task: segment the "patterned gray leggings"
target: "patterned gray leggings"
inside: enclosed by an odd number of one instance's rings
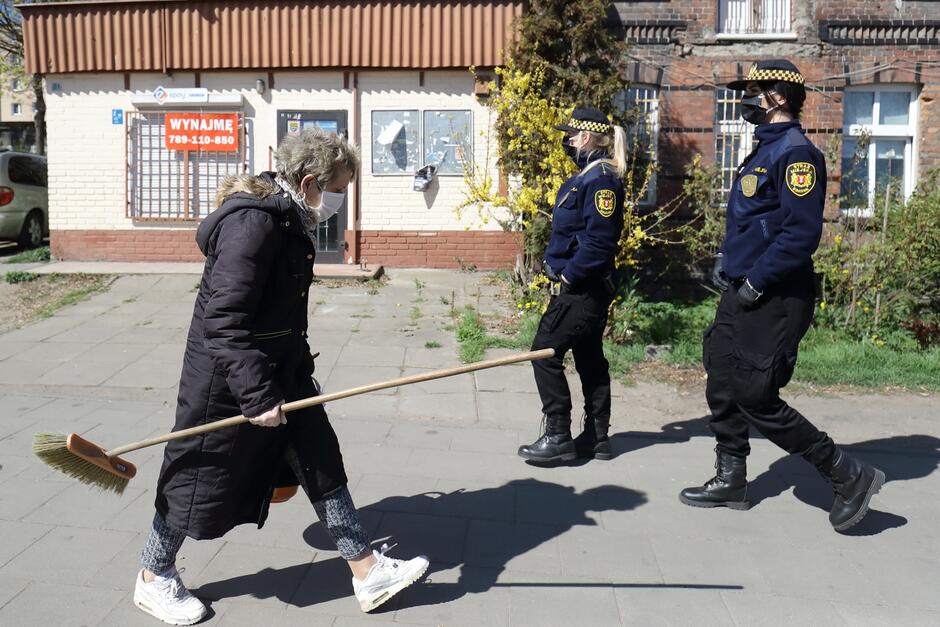
[[[343,488],[312,504],[319,519],[324,525],[330,537],[336,545],[341,557],[346,560],[352,559],[363,553],[370,545],[368,538],[363,528],[360,517],[347,488]],[[158,511],[155,515],[149,535],[140,557],[142,567],[156,574],[164,573],[175,563],[177,554],[185,538],[185,533],[168,525]]]

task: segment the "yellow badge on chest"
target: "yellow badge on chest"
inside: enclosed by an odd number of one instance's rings
[[[742,193],[747,197],[751,197],[755,195],[758,184],[758,179],[756,175],[750,174],[741,177],[740,182]]]
[[[814,165],[806,162],[796,162],[789,165],[786,170],[786,183],[789,190],[795,195],[801,197],[806,195],[814,189],[816,182],[816,174]]]
[[[599,214],[607,219],[613,214],[616,207],[616,196],[613,190],[607,189],[596,191],[594,198],[595,206]]]

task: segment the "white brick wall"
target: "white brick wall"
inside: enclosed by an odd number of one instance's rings
[[[417,110],[420,118],[425,110],[436,109],[468,110],[472,112],[474,159],[477,164],[486,162],[490,122],[488,110],[478,102],[473,94],[474,80],[469,71],[454,72],[424,72],[424,86],[419,85],[419,72],[363,72],[359,77],[362,113],[361,126],[363,169],[362,202],[363,206],[361,228],[365,230],[429,230],[500,229],[494,222],[484,226],[474,209],[467,209],[459,220],[454,210],[464,199],[464,185],[462,176],[439,176],[431,190],[423,193],[413,191],[413,175],[372,176],[372,110],[408,109]],[[495,166],[495,147],[491,147],[489,157],[493,177],[498,176]],[[419,168],[426,164],[420,162],[422,151],[419,147]],[[419,136],[419,146],[424,140]]]
[[[111,109],[134,110],[132,98],[149,94],[156,87],[192,87],[196,77],[188,72],[168,76],[160,74],[132,74],[129,90],[125,90],[122,74],[47,76],[46,85],[51,229],[93,229],[168,228],[160,224],[136,224],[125,216],[125,126],[112,124]],[[412,192],[413,176],[372,176],[371,171],[371,122],[373,109],[470,109],[473,113],[474,159],[482,164],[487,156],[489,113],[473,96],[473,78],[468,71],[426,72],[423,86],[419,86],[419,72],[360,72],[359,77],[363,171],[361,190],[361,230],[426,230],[499,229],[494,223],[484,226],[472,208],[459,221],[453,209],[464,199],[462,176],[441,176],[430,193]],[[277,109],[346,110],[348,123],[352,124],[353,90],[343,88],[342,72],[276,72],[273,87],[260,96],[254,89],[257,78],[268,82],[267,72],[202,73],[201,84],[213,93],[242,94],[246,119],[253,124],[250,166],[255,173],[269,168],[270,149],[277,145]],[[495,167],[495,149],[490,149],[490,165]]]

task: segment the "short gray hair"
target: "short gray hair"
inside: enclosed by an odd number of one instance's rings
[[[308,175],[315,176],[322,189],[333,179],[338,168],[346,168],[355,179],[360,167],[360,158],[357,149],[342,136],[314,127],[302,130],[299,134],[284,137],[276,152],[277,172],[280,177],[295,187],[299,187],[301,180]]]

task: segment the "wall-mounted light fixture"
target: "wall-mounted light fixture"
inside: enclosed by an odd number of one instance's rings
[[[264,80],[259,78],[255,83],[255,90],[259,95],[263,95],[266,89],[266,85]]]

